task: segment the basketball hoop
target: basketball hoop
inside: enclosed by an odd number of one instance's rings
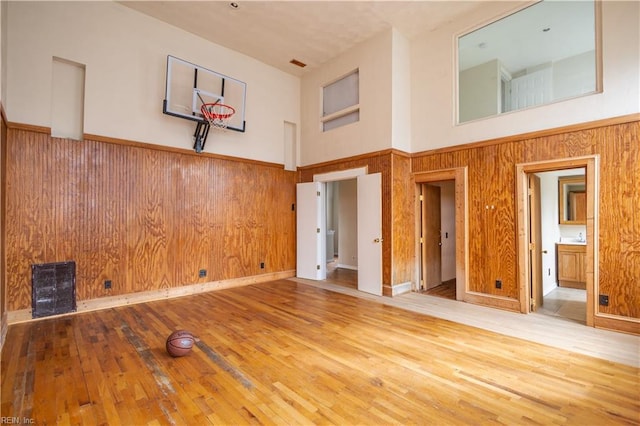
[[[235,109],[231,106],[220,103],[204,103],[201,107],[201,112],[205,119],[209,122],[210,126],[220,129],[226,129],[228,125],[229,120],[235,113]]]

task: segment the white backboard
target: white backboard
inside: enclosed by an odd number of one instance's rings
[[[245,116],[246,83],[169,55],[167,59],[165,98],[163,104],[163,113],[190,120],[205,122],[200,110],[203,103],[220,103],[231,106],[235,110],[235,114],[229,119],[227,129],[244,132],[246,127]]]

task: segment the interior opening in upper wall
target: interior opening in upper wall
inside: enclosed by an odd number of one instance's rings
[[[465,122],[599,92],[600,88],[598,67],[599,51],[597,20],[598,9],[596,1],[554,1],[544,0],[484,26],[459,36],[457,40],[458,78],[458,123]]]
[[[324,132],[349,124],[354,123],[359,121],[359,68],[333,82],[326,85],[322,88],[322,105],[323,105],[321,121],[322,131]]]

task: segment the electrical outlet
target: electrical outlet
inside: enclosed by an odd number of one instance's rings
[[[263,269],[265,268],[265,263],[263,262],[260,263],[260,268]]]
[[[495,288],[497,289],[501,289],[502,287],[502,281],[500,280],[496,280],[495,283]]]
[[[104,288],[107,289],[111,289],[112,287],[112,281],[110,280],[105,280],[104,283]]]
[[[600,294],[599,297],[599,305],[604,306],[608,306],[609,304],[609,296],[607,295]]]
[[[206,269],[202,269],[200,270],[199,271],[199,277],[202,278],[207,276],[207,272]]]

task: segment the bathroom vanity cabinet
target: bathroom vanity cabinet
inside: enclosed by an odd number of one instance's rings
[[[566,287],[582,289],[586,289],[586,275],[585,270],[586,244],[556,244],[557,250],[557,263],[558,285],[561,287]]]

